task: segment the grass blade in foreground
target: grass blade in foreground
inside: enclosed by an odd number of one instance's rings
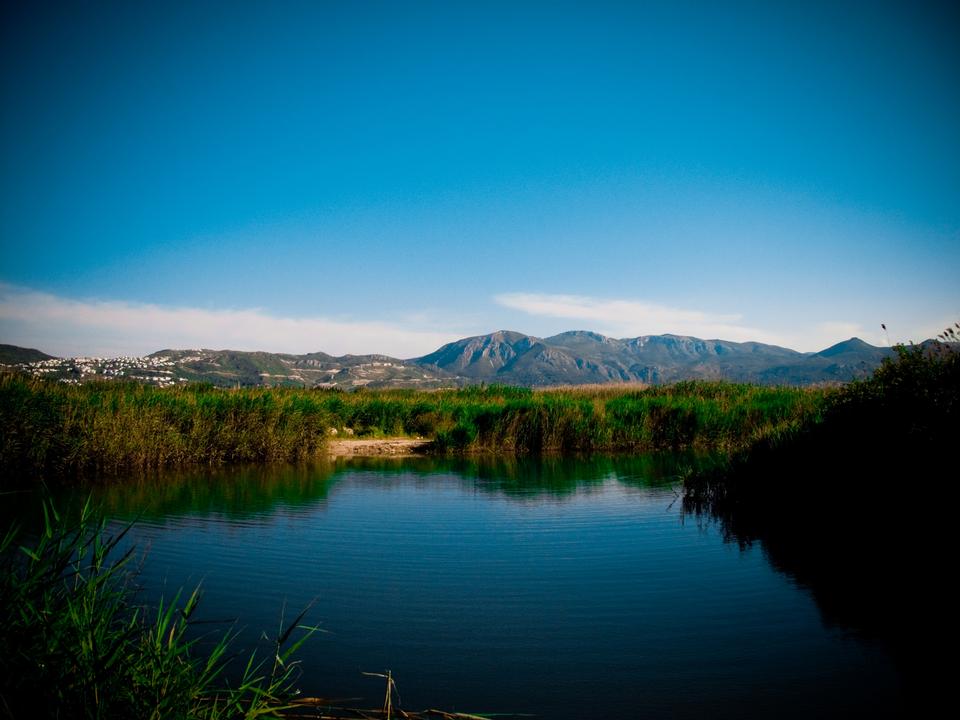
[[[97,519],[88,501],[76,521],[69,522],[48,503],[43,505],[45,524],[36,538],[25,538],[18,527],[9,527],[0,543],[0,644],[6,651],[0,655],[0,714],[14,718],[235,718],[276,717],[294,695],[299,665],[282,646],[291,638],[293,627],[276,644],[277,656],[284,659],[271,667],[251,656],[237,687],[228,686],[225,671],[232,634],[225,635],[205,657],[198,652],[196,640],[187,639],[188,626],[200,599],[197,589],[181,604],[179,592],[169,603],[161,603],[152,620],[136,605],[130,565],[132,549],[118,555],[118,545],[127,529],[109,537],[104,520]],[[294,650],[316,630],[299,624],[302,614],[295,625],[304,634],[293,643]]]

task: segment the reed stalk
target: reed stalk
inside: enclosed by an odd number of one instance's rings
[[[87,501],[74,521],[61,516],[49,501],[43,504],[44,524],[39,533],[29,538],[15,524],[7,529],[0,544],[0,664],[0,715],[13,718],[192,718],[212,720],[279,716],[294,696],[299,667],[292,655],[317,629],[302,625],[303,613],[277,637],[273,667],[251,654],[235,682],[228,681],[229,647],[236,633],[223,634],[209,651],[202,652],[190,624],[200,601],[199,588],[184,596],[181,592],[152,610],[137,603],[132,564],[133,548],[122,549],[129,526],[112,535]]]

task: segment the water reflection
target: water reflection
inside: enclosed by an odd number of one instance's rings
[[[324,465],[264,466],[172,472],[136,477],[119,483],[87,488],[107,515],[119,518],[138,517],[148,519],[187,515],[202,516],[213,514],[236,519],[246,519],[268,514],[281,505],[288,512],[306,508],[325,501],[335,481],[334,467]]]
[[[181,515],[201,516],[211,514],[240,519],[263,516],[282,506],[286,513],[323,503],[345,474],[369,473],[380,482],[392,476],[443,476],[445,483],[455,482],[476,491],[500,495],[518,502],[535,502],[538,497],[564,498],[614,480],[627,487],[646,488],[678,486],[681,478],[694,469],[708,467],[717,461],[714,456],[702,454],[659,453],[640,456],[583,455],[526,458],[485,456],[471,457],[419,457],[411,458],[365,457],[343,458],[306,465],[193,470],[143,475],[107,485],[95,485],[72,492],[63,505],[75,505],[76,497],[90,492],[108,515],[119,518],[157,518]]]
[[[922,501],[904,487],[910,475],[859,466],[850,457],[832,461],[822,455],[813,470],[811,461],[798,462],[794,468],[782,467],[735,480],[732,491],[715,495],[690,493],[684,498],[684,512],[719,523],[726,540],[742,547],[759,546],[772,566],[811,592],[825,625],[853,635],[863,642],[885,648],[897,664],[903,684],[904,705],[897,708],[898,713],[918,716],[934,706],[950,685],[943,664],[930,649],[939,644],[953,644],[952,610],[945,601],[944,578],[949,561],[944,550],[948,545],[943,523],[919,510]]]
[[[824,627],[813,601],[782,573],[808,584],[822,608],[826,581],[803,576],[802,563],[775,541],[776,529],[744,525],[748,515],[716,507],[703,512],[704,526],[685,522],[675,499],[679,478],[715,462],[710,456],[664,455],[515,458],[358,458],[315,465],[166,474],[93,489],[97,500],[113,518],[138,519],[130,539],[149,552],[138,579],[146,600],[203,582],[203,619],[237,619],[242,646],[255,648],[265,630],[276,626],[278,607],[299,608],[318,598],[312,619],[331,632],[303,649],[306,694],[360,696],[370,691],[359,671],[392,668],[400,676],[406,708],[434,705],[467,711],[526,712],[549,718],[618,717],[843,717],[888,714],[900,697],[887,655]],[[743,552],[717,535],[717,526],[744,545]],[[759,546],[782,572],[772,571]]]
[[[614,455],[599,455],[520,457],[511,456],[429,457],[399,459],[387,458],[356,458],[338,461],[335,466],[338,471],[370,470],[385,474],[398,473],[451,476],[484,492],[497,493],[523,502],[541,495],[562,498],[612,479],[627,486],[647,488],[662,487],[678,484],[681,478],[692,469],[707,467],[716,462],[715,456],[692,453],[653,453],[640,456]]]

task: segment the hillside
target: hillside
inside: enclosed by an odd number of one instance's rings
[[[802,353],[782,347],[753,342],[740,343],[673,335],[643,336],[625,339],[610,338],[590,331],[570,331],[543,339],[512,332],[500,331],[489,335],[466,338],[446,345],[414,362],[475,382],[481,381],[534,386],[618,382],[637,382],[657,384],[696,379],[795,385],[845,382],[860,376],[878,366],[883,358],[892,354],[890,349],[874,347],[855,337],[818,353]]]
[[[433,388],[488,383],[541,387],[545,386],[620,383],[662,384],[685,380],[723,380],[771,385],[839,384],[867,375],[893,352],[853,338],[815,353],[802,353],[786,348],[754,342],[741,343],[674,335],[653,335],[619,339],[588,331],[569,331],[545,339],[507,330],[450,342],[428,355],[405,360],[379,354],[332,356],[319,351],[303,355],[225,350],[162,350],[141,358],[84,358],[54,359],[40,351],[0,345],[6,363],[29,373],[72,383],[107,378],[126,378],[159,385],[205,382],[224,387],[277,386],[354,388],[361,387]]]
[[[30,363],[53,359],[53,356],[47,354],[35,349],[29,348],[24,348],[12,345],[4,344],[0,344],[0,365],[16,365],[22,363]]]
[[[222,386],[257,386],[338,387],[347,389],[361,386],[378,387],[435,387],[455,384],[447,373],[430,371],[415,364],[383,355],[347,355],[336,357],[319,352],[300,355],[222,350],[165,350],[152,354],[150,358],[169,358],[175,363],[177,376],[190,381],[210,382]]]

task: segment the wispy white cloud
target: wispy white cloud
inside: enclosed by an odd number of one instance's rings
[[[493,298],[501,305],[536,316],[564,319],[580,327],[616,337],[630,337],[670,333],[710,339],[720,339],[739,342],[754,341],[779,345],[803,351],[819,351],[837,342],[856,336],[875,344],[886,344],[882,333],[866,331],[860,323],[837,321],[814,322],[806,326],[793,323],[787,328],[768,329],[747,323],[741,314],[726,314],[674,307],[636,299],[606,299],[577,295],[522,293],[504,293]]]
[[[459,316],[455,321],[428,312],[408,314],[390,322],[321,317],[284,317],[258,309],[211,309],[166,306],[125,301],[79,300],[0,283],[0,342],[36,348],[57,355],[139,355],[166,348],[223,348],[298,353],[321,351],[333,354],[385,353],[396,357],[413,357],[428,353],[445,343],[470,335],[508,326],[502,319],[488,313]],[[565,329],[589,329],[617,337],[672,333],[730,340],[765,342],[813,352],[855,335],[876,345],[934,337],[945,325],[891,327],[889,338],[878,328],[869,331],[862,322],[833,320],[766,329],[746,322],[740,314],[725,314],[675,307],[634,299],[609,299],[563,294],[509,293],[494,296],[496,304],[537,317],[564,321]],[[542,335],[535,325],[508,328]]]
[[[535,315],[574,320],[589,324],[587,328],[618,337],[672,333],[712,339],[716,338],[738,341],[752,340],[772,343],[775,337],[760,329],[744,325],[739,314],[718,314],[695,310],[681,309],[635,299],[601,299],[586,296],[524,293],[506,293],[495,296],[495,301],[501,305]]]
[[[298,353],[321,351],[333,354],[383,353],[399,357],[411,357],[425,354],[459,337],[460,333],[440,331],[416,322],[391,323],[374,321],[350,321],[319,317],[282,317],[257,309],[208,309],[163,306],[122,301],[76,300],[0,283],[0,342],[38,348],[49,353],[63,356],[86,355],[112,356],[130,354],[140,355],[166,348],[220,348]]]

